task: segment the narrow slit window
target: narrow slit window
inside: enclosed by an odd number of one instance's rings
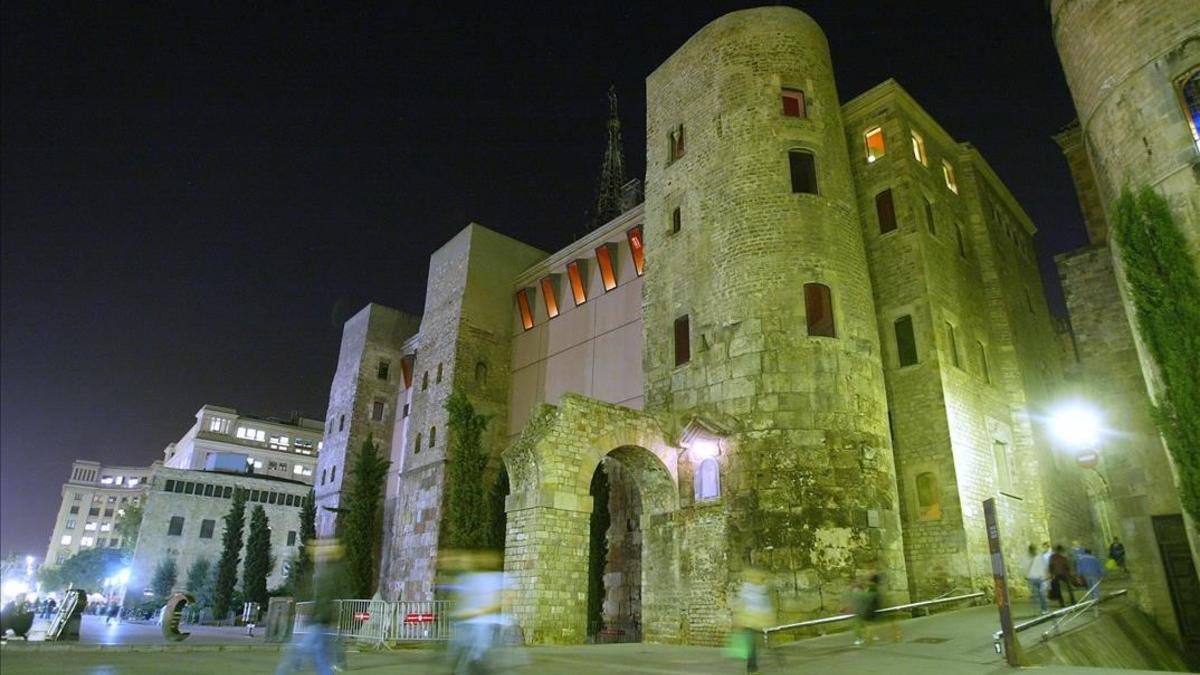
[[[671,217],[671,222],[670,226],[672,235],[681,231],[682,223],[681,207],[677,206],[672,210]]]
[[[898,362],[900,367],[918,364],[918,355],[912,318],[911,316],[905,315],[895,320],[894,329],[897,348]]]
[[[955,231],[958,250],[960,257],[967,258],[967,251],[965,238],[961,224],[956,222],[955,225]]]
[[[570,262],[567,266],[568,279],[570,285],[575,306],[581,305],[587,300],[585,278],[582,265],[582,261],[577,260]]]
[[[886,148],[883,130],[881,127],[875,127],[864,132],[864,140],[867,162],[872,163],[883,157],[886,153]]]
[[[804,287],[804,293],[807,328],[808,336],[836,337],[835,326],[830,289],[826,285],[818,283],[806,283]]]
[[[678,126],[673,128],[669,134],[668,139],[668,163],[673,162],[683,157],[686,153],[686,148],[684,130],[683,124],[679,124]]]
[[[415,438],[414,449],[414,454],[419,454],[422,448],[422,443],[423,437],[421,433],[417,433]]]
[[[792,193],[818,194],[814,155],[810,152],[799,150],[794,150],[788,152]]]
[[[429,439],[429,443],[428,447],[433,448],[436,444],[437,434],[437,430],[436,426],[430,427]]]
[[[915,158],[921,165],[928,166],[928,161],[924,139],[917,131],[912,130],[911,133],[913,152]]]
[[[637,276],[642,276],[644,267],[644,253],[643,230],[642,226],[638,225],[627,232],[627,236],[635,272]]]
[[[951,163],[947,160],[943,160],[943,171],[946,187],[956,194],[958,193],[958,186],[956,181],[954,169]]]
[[[675,366],[679,366],[687,363],[690,359],[690,320],[688,315],[684,315],[675,319],[674,326],[674,348]]]
[[[984,382],[991,384],[990,368],[986,348],[982,341],[976,340],[976,349],[980,375]]]
[[[547,314],[548,317],[552,319],[559,315],[559,310],[557,302],[557,292],[555,279],[555,275],[549,275],[542,278],[540,284]]]
[[[803,90],[784,88],[781,92],[782,105],[784,116],[803,118],[807,117],[806,104],[805,96]]]
[[[924,200],[924,211],[928,230],[930,234],[936,236],[937,234],[936,223],[933,205],[931,201],[926,197]]]
[[[534,323],[529,294],[530,289],[521,289],[515,294],[523,328],[527,331],[533,328]]]
[[[961,368],[961,364],[957,346],[957,341],[956,328],[950,322],[946,322],[945,326],[947,338],[947,346],[949,353],[951,364],[957,368]]]
[[[613,244],[604,244],[595,249],[596,258],[603,286],[606,292],[612,290],[617,287],[617,279],[614,265]]]
[[[880,234],[885,234],[893,231],[897,229],[892,191],[890,188],[877,194],[875,198],[875,204],[879,226]]]

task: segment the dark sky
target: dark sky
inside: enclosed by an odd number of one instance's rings
[[[644,77],[706,22],[754,2],[488,3],[475,7],[429,2],[392,2],[384,9],[303,9],[314,2],[253,9],[250,3],[9,3],[2,5],[2,362],[0,412],[0,551],[44,554],[63,482],[74,458],[145,465],[185,431],[204,402],[275,416],[297,410],[323,418],[343,321],[368,300],[420,312],[428,254],[471,220],[552,251],[584,231],[603,148],[607,87],[614,82],[620,95],[629,173],[644,174]],[[1083,228],[1065,164],[1049,136],[1075,116],[1052,43],[1044,2],[861,2],[834,0],[797,3],[825,28],[843,101],[892,76],[957,138],[975,143],[1037,223],[1044,276],[1053,280],[1052,255],[1083,243]]]

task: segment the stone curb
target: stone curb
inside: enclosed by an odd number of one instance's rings
[[[47,643],[18,643],[10,641],[0,646],[5,652],[13,653],[24,652],[38,653],[45,652],[171,652],[188,653],[193,652],[258,651],[278,652],[288,644],[188,644],[184,643],[162,644],[118,645]]]

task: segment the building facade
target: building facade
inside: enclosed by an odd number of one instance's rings
[[[322,421],[294,415],[291,419],[266,418],[240,413],[234,409],[206,404],[196,412],[196,422],[181,438],[164,449],[164,467],[200,470],[214,467],[213,461],[221,460],[223,468],[230,469],[229,462],[238,459],[257,474],[312,483],[318,454],[322,447]]]
[[[995,498],[1008,558],[1017,561],[1029,543],[1078,539],[1098,545],[1077,467],[1049,444],[1038,422],[1060,382],[1059,349],[1034,260],[1031,221],[977,151],[953,138],[896,83],[888,81],[841,105],[824,34],[809,17],[796,9],[776,7],[733,12],[701,29],[648,77],[645,199],[560,251],[547,254],[473,223],[432,255],[425,308],[415,333],[369,333],[358,326],[384,309],[372,304],[347,324],[334,389],[339,391],[345,354],[377,353],[405,364],[393,398],[380,389],[331,402],[329,423],[350,411],[377,409],[392,434],[381,587],[386,597],[418,601],[432,596],[444,505],[447,396],[459,390],[488,418],[489,480],[507,481],[505,567],[513,587],[509,608],[532,642],[580,642],[601,626],[660,642],[716,643],[731,628],[730,604],[746,568],[766,570],[782,621],[837,612],[851,583],[874,571],[885,574],[888,599],[921,599],[952,590],[992,586],[981,501]],[[370,359],[353,367],[354,379],[379,369]]]
[[[128,508],[141,505],[148,489],[150,478],[161,465],[158,461],[147,467],[106,466],[94,461],[78,460],[73,463],[69,480],[62,486],[62,501],[56,517],[44,563],[49,566],[57,566],[76,553],[91,548],[120,548],[123,543],[116,524]]]
[[[1182,230],[1194,264],[1200,266],[1200,4],[1178,0],[1149,0],[1132,4],[1113,0],[1055,0],[1049,3],[1054,39],[1079,118],[1055,136],[1072,173],[1088,233],[1087,246],[1056,257],[1069,315],[1075,350],[1069,372],[1076,395],[1098,409],[1110,428],[1098,446],[1099,465],[1089,472],[1097,495],[1111,514],[1108,530],[1125,541],[1132,572],[1130,587],[1140,607],[1154,618],[1159,627],[1200,650],[1200,533],[1180,505],[1170,456],[1149,413],[1156,388],[1156,368],[1142,344],[1125,284],[1120,253],[1110,235],[1109,211],[1123,188],[1150,187],[1166,198],[1177,226]]]

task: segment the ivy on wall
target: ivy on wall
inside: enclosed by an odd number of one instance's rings
[[[1200,519],[1200,285],[1195,262],[1189,256],[1184,236],[1172,217],[1167,201],[1147,185],[1134,192],[1126,188],[1114,204],[1112,221],[1114,233],[1136,315],[1138,333],[1157,367],[1160,384],[1152,414],[1173,458],[1180,482],[1180,495],[1183,508],[1195,518]]]

